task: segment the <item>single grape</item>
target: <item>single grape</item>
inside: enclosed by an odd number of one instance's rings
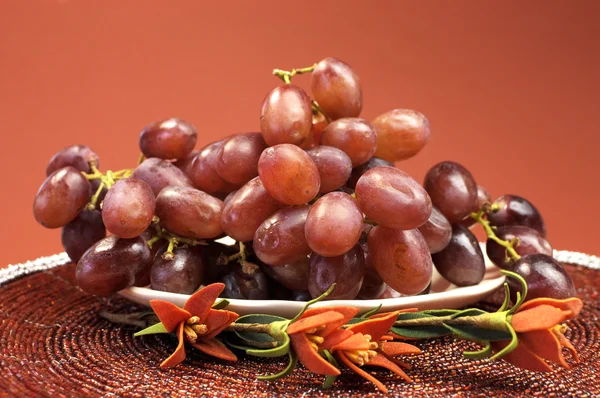
[[[362,232],[363,226],[363,216],[357,205],[356,200],[346,193],[338,192],[331,192],[318,199],[311,208],[306,219],[305,230],[305,234],[306,240],[311,249],[322,256],[329,257],[334,257],[342,255],[353,248],[358,242]]]
[[[339,188],[344,185],[350,176],[352,169],[352,164],[350,158],[341,150],[336,147],[324,146],[317,146],[311,149],[305,150],[314,162],[319,172],[321,184],[320,185],[319,193],[327,193]]]
[[[270,147],[279,144],[290,144],[299,145],[309,137],[312,125],[312,108],[310,99],[303,89],[292,84],[288,84],[276,88],[269,92],[265,98],[262,104],[260,121],[261,131],[265,141]]]
[[[77,263],[82,256],[93,244],[106,237],[106,229],[103,223],[100,211],[96,210],[84,210],[72,221],[62,228],[61,241],[64,248],[72,262]]]
[[[229,193],[237,188],[223,179],[217,172],[216,167],[218,155],[224,144],[223,140],[208,145],[200,150],[197,156],[186,168],[186,173],[194,187],[210,194],[223,193]]]
[[[165,239],[160,239],[152,244],[152,247],[149,247],[150,253],[150,261],[149,261],[141,266],[135,276],[135,281],[134,286],[143,287],[147,286],[151,284],[151,269],[157,254],[160,255],[165,252],[168,246],[168,241]],[[143,232],[140,236],[146,242],[151,239],[156,235],[156,229],[151,226]]]
[[[214,238],[220,235],[223,231],[221,224],[221,218],[224,206],[222,201],[204,192],[191,187],[167,187],[161,191],[156,200],[156,214],[160,220],[160,224],[168,231],[180,236],[197,239],[205,239]]]
[[[434,265],[440,274],[448,281],[458,286],[468,286],[475,285],[481,282],[485,274],[485,263],[482,251],[476,238],[468,229],[460,225],[453,225],[451,240],[444,250],[432,255]]]
[[[477,209],[481,209],[482,206],[486,203],[491,203],[491,196],[487,190],[483,187],[477,184]],[[475,219],[468,215],[459,223],[468,228],[469,228],[477,223]]]
[[[427,222],[418,228],[428,245],[430,253],[437,253],[444,249],[448,244],[452,236],[452,227],[448,220],[444,216],[437,208],[433,207],[432,212]]]
[[[511,270],[524,278],[528,286],[526,301],[541,297],[557,299],[565,299],[571,297],[576,297],[577,293],[573,281],[567,272],[560,263],[550,256],[545,254],[530,254],[522,257],[512,266]],[[507,278],[511,292],[512,302],[516,301],[516,292],[522,292],[522,286],[515,278]]]
[[[141,180],[132,177],[120,180],[111,187],[104,200],[102,210],[102,215],[103,221],[108,231],[122,238],[133,238],[138,236],[148,228],[154,215],[155,207],[155,198],[151,188],[148,184]]]
[[[528,227],[517,225],[507,226],[497,228],[495,233],[498,238],[506,241],[510,241],[516,238],[520,239],[518,245],[514,246],[515,251],[521,256],[531,254],[540,253],[552,256],[553,250],[549,242],[537,231]],[[515,261],[511,258],[506,256],[506,249],[491,239],[487,239],[486,252],[491,261],[499,267],[510,270]]]
[[[404,109],[394,109],[378,116],[371,123],[377,133],[377,150],[374,155],[392,162],[404,160],[414,156],[424,148],[430,136],[430,129],[429,122],[423,114],[412,110]]]
[[[192,186],[190,179],[178,168],[171,163],[165,160],[156,158],[149,158],[137,167],[133,173],[132,177],[146,182],[150,187],[156,197],[165,188],[171,186]]]
[[[391,229],[380,225],[371,229],[368,238],[369,262],[388,286],[405,295],[412,295],[417,294],[424,290],[430,282],[433,274],[433,265],[426,241],[417,229],[407,230],[401,230]]]
[[[46,175],[49,176],[56,171],[65,167],[71,166],[80,171],[87,173],[91,173],[90,162],[95,163],[96,167],[99,167],[99,156],[88,147],[83,145],[74,145],[63,149],[54,155],[49,162],[46,169]]]
[[[387,285],[379,275],[371,263],[368,253],[368,243],[361,238],[360,244],[365,256],[365,273],[362,285],[357,297],[361,299],[377,299],[383,294],[387,287]],[[363,231],[363,237],[364,235],[364,229]],[[367,229],[370,231],[371,228]]]
[[[231,184],[238,186],[242,185],[258,175],[258,163],[261,153],[267,146],[261,134],[262,133],[245,133],[231,136],[225,140],[218,153],[215,168],[219,176]]]
[[[277,266],[273,266],[266,264],[262,264],[261,269],[270,277],[286,288],[291,290],[302,291],[306,291],[308,287],[309,263],[310,259],[308,255],[295,262]]]
[[[461,165],[455,162],[447,161],[443,161],[433,166],[428,172],[425,178],[424,186],[430,197],[433,205],[437,207],[450,223],[456,223],[461,221],[472,212],[477,211],[477,185],[473,177],[469,171]]]
[[[319,62],[312,73],[311,85],[311,89],[313,96],[325,113],[332,119],[337,119],[345,117],[355,117],[359,115],[362,109],[362,91],[359,79],[349,65],[336,58],[328,57]]]
[[[498,227],[513,225],[521,225],[535,229],[544,237],[546,236],[546,229],[544,221],[540,213],[534,205],[524,198],[514,195],[504,195],[495,200],[494,204],[500,207],[498,210],[494,210],[488,213],[487,217],[491,225]]]
[[[394,163],[388,161],[377,157],[372,157],[369,161],[357,167],[352,170],[351,175],[347,182],[347,184],[350,188],[355,189],[357,183],[361,176],[365,173],[371,169],[382,166],[387,166],[394,167]]]
[[[363,174],[356,184],[355,193],[360,208],[365,215],[379,224],[390,228],[407,230],[416,228],[428,221],[432,211],[432,204],[428,194],[421,185],[406,173],[394,167],[383,166],[374,168]]]
[[[87,179],[82,175],[80,171],[71,166],[67,166],[56,171],[48,176],[37,192],[34,202],[33,209],[34,216],[38,223],[47,228],[56,228],[61,227],[73,221],[85,206],[91,193],[91,188]]]
[[[292,291],[292,300],[295,301],[301,301],[305,302],[310,301],[312,297],[308,291]]]
[[[365,268],[364,254],[359,244],[350,250],[342,255],[334,257],[324,257],[315,253],[311,254],[310,263],[308,290],[314,299],[327,291],[333,283],[337,284],[333,291],[325,300],[352,300],[358,295],[364,278]]]
[[[340,149],[346,153],[352,162],[352,167],[356,167],[369,161],[375,152],[377,147],[377,135],[374,128],[368,121],[358,118],[343,118],[330,123],[323,131],[321,136],[320,145],[332,146]]]
[[[244,242],[251,241],[254,237],[256,231],[263,221],[284,206],[269,195],[260,178],[256,177],[248,182],[237,191],[234,196],[227,201],[223,210],[221,220],[221,224],[226,234],[235,240]]]
[[[137,273],[140,267],[150,261],[150,251],[142,238],[138,237],[131,239],[121,239],[114,235],[110,235],[99,241],[86,251],[79,261],[76,268],[76,277],[79,287],[86,292],[99,296],[109,296],[121,290],[133,285]]]
[[[253,248],[256,255],[261,261],[269,265],[282,266],[286,264],[295,262],[307,256],[311,251],[305,237],[305,225],[310,206],[305,205],[284,208],[274,213],[263,222],[258,228],[255,233],[253,241]]]
[[[193,149],[197,140],[197,135],[196,130],[193,125],[186,121],[178,118],[170,118],[165,120],[154,122],[144,128],[139,137],[139,147],[143,154],[148,158],[173,159],[184,159]]]
[[[262,300],[270,299],[269,282],[265,274],[259,269],[251,274],[244,273],[240,268],[227,274],[221,279],[225,286],[221,296],[225,298],[239,299]]]
[[[188,175],[188,169],[194,160],[198,155],[199,151],[194,151],[190,152],[187,156],[176,161],[172,164],[174,165],[178,168],[184,172],[184,174]]]
[[[151,289],[156,290],[184,294],[191,294],[199,288],[202,282],[203,272],[205,265],[203,261],[202,249],[199,245],[192,247],[175,248],[174,252],[174,258],[170,260],[166,260],[161,256],[160,252],[155,256],[151,271]]]
[[[290,205],[298,205],[307,203],[315,197],[319,191],[320,187],[320,177],[317,167],[309,155],[297,146],[289,144],[281,144],[266,149],[262,152],[258,165],[258,170],[260,178],[265,188],[273,198],[282,203]]]

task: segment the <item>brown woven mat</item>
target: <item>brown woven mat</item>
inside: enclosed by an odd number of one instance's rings
[[[96,315],[102,309],[124,313],[137,311],[141,308],[118,297],[103,300],[84,293],[74,284],[74,265],[68,265],[29,275],[0,286],[0,396],[50,396],[54,397],[129,396],[134,397],[151,396],[172,397],[227,396],[380,396],[374,386],[354,374],[344,371],[331,390],[320,390],[322,380],[300,366],[289,378],[272,383],[256,381],[255,375],[276,373],[283,368],[283,360],[245,357],[232,364],[206,357],[192,348],[187,349],[188,359],[173,369],[160,370],[157,365],[175,349],[176,341],[172,335],[153,335],[133,339],[134,328],[109,323]],[[560,369],[550,375],[519,370],[504,362],[469,361],[462,358],[461,351],[477,346],[464,342],[451,342],[447,339],[416,342],[425,354],[407,360],[414,366],[408,373],[415,382],[409,384],[384,372],[376,372],[376,376],[390,388],[389,396],[557,396],[600,396],[600,335],[598,291],[600,287],[600,272],[573,266],[567,266],[586,305],[579,318],[570,324],[571,328],[567,335],[580,353],[580,362],[568,370]]]

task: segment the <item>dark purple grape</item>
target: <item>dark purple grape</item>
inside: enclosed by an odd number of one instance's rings
[[[270,277],[286,288],[291,290],[304,291],[308,290],[309,260],[309,256],[304,256],[303,258],[293,263],[276,266],[272,266],[264,263],[261,268]]]
[[[362,232],[363,226],[363,216],[354,198],[346,193],[338,192],[330,192],[317,200],[311,208],[306,219],[305,230],[306,241],[311,249],[322,256],[331,257],[341,256],[355,246],[358,242]]]
[[[190,179],[178,168],[171,163],[165,160],[156,158],[149,158],[136,168],[132,176],[147,183],[156,197],[164,188],[171,186],[184,186],[191,187],[192,185]]]
[[[377,147],[376,156],[392,162],[404,160],[414,156],[424,148],[430,136],[430,127],[427,118],[422,114],[413,110],[403,109],[394,109],[376,117],[372,122],[372,124],[377,133]]]
[[[491,203],[491,196],[487,190],[478,184],[477,189],[477,209],[481,209],[485,203]],[[460,224],[468,228],[476,224],[476,220],[469,215],[463,219]]]
[[[332,57],[328,57],[320,61],[312,73],[311,86],[311,91],[315,99],[319,104],[324,113],[334,120],[344,117],[355,117],[359,115],[362,109],[362,91],[359,79],[349,65],[338,59]]]
[[[56,171],[49,176],[46,179],[39,189],[34,200],[33,209],[34,216],[38,223],[47,228],[56,228],[64,226],[74,220],[87,203],[91,193],[91,188],[87,179],[82,175],[80,171],[71,166],[67,166]]]
[[[369,262],[386,284],[394,290],[406,295],[418,294],[430,283],[433,271],[431,256],[425,240],[417,229],[407,230],[396,230],[376,225],[368,234]]]
[[[46,175],[48,176],[60,169],[69,166],[73,167],[78,170],[87,173],[91,173],[90,162],[94,162],[97,168],[99,165],[99,158],[97,154],[92,151],[89,147],[82,145],[74,145],[63,149],[55,154],[49,162],[46,169]]]
[[[103,221],[108,231],[122,238],[134,238],[144,232],[149,226],[154,215],[155,207],[155,198],[150,186],[141,180],[131,177],[119,181],[111,187],[104,200],[102,210],[102,215]]]
[[[269,299],[270,295],[269,286],[269,282],[265,274],[259,268],[252,274],[244,273],[240,268],[236,270],[228,273],[221,279],[225,286],[221,296],[225,298],[238,299],[263,300]]]
[[[540,253],[552,256],[553,250],[549,242],[537,231],[528,227],[517,225],[512,226],[506,226],[498,228],[495,232],[496,236],[501,240],[510,241],[515,238],[519,238],[519,243],[514,248],[517,253],[521,256],[531,254]],[[514,262],[512,258],[507,259],[505,248],[489,238],[486,245],[486,252],[491,261],[499,267],[509,270]]]
[[[223,193],[227,193],[236,189],[237,187],[227,182],[217,173],[216,166],[219,154],[224,144],[224,140],[207,145],[201,149],[198,154],[184,170],[191,181],[194,187],[210,194]]]
[[[170,260],[165,260],[159,252],[155,256],[151,271],[151,289],[156,290],[184,294],[191,294],[199,288],[202,282],[203,272],[205,265],[203,261],[202,249],[200,245],[192,247],[183,247],[174,249],[174,258]]]
[[[544,237],[546,236],[546,229],[544,221],[541,215],[535,206],[527,200],[521,197],[514,195],[504,195],[495,200],[494,204],[500,205],[500,209],[488,213],[487,217],[491,225],[498,227],[514,225],[521,225],[535,229]]]
[[[527,283],[528,287],[528,292],[526,297],[526,301],[542,297],[557,299],[565,299],[571,297],[575,297],[577,294],[573,281],[561,264],[550,256],[545,254],[530,254],[520,258],[510,270],[515,272],[523,277]],[[516,292],[522,292],[521,284],[513,278],[507,278],[511,292],[513,303],[516,299]]]
[[[274,213],[261,224],[256,231],[253,241],[253,246],[254,252],[259,259],[266,264],[277,266],[282,266],[286,264],[295,262],[303,258],[310,254],[311,250],[305,238],[305,223],[310,209],[310,205],[303,205],[284,208]]]
[[[312,298],[309,292],[307,291],[293,291],[292,294],[292,300],[295,301],[302,301],[306,302],[311,300]]]
[[[254,237],[256,231],[262,222],[278,210],[285,206],[271,197],[261,182],[260,178],[256,177],[240,188],[224,207],[221,219],[221,224],[227,235],[236,240],[244,242],[251,241]]]
[[[353,169],[350,177],[347,182],[347,184],[350,188],[354,189],[360,177],[365,173],[371,169],[382,166],[387,166],[394,167],[394,163],[388,161],[377,157],[372,157],[368,162],[364,163]]]
[[[332,146],[338,148],[347,154],[352,163],[352,167],[356,167],[369,161],[375,152],[377,147],[377,135],[374,128],[365,119],[355,118],[342,118],[331,123],[324,129],[320,140],[320,144],[326,146]]]
[[[144,128],[139,137],[139,147],[143,154],[148,158],[173,159],[184,159],[193,149],[196,143],[197,138],[197,134],[193,125],[186,121],[178,118],[171,118],[165,120],[154,122]]]
[[[218,153],[215,168],[220,177],[231,184],[239,187],[258,175],[258,162],[261,154],[267,146],[261,134],[262,133],[245,133],[234,135],[225,140],[221,148]]]
[[[207,246],[203,246],[204,263],[205,265],[203,283],[206,285],[220,281],[224,275],[239,267],[236,261],[226,262],[225,259],[230,256],[239,252],[239,248],[238,244],[229,246],[215,241],[209,241]]]
[[[337,189],[344,185],[350,176],[352,169],[352,164],[350,158],[340,149],[333,147],[321,145],[305,151],[311,157],[318,169],[321,181],[319,193],[327,193]]]
[[[428,193],[434,206],[447,218],[450,223],[456,223],[461,221],[472,212],[477,211],[477,185],[473,177],[469,171],[461,165],[455,162],[447,161],[443,161],[433,166],[428,172],[425,178],[424,187]]]
[[[167,230],[177,235],[197,239],[205,239],[214,238],[220,235],[223,231],[221,224],[221,218],[224,206],[222,201],[204,192],[191,187],[167,187],[161,191],[156,200],[156,214],[160,220],[160,224]]]
[[[103,223],[100,211],[96,210],[84,210],[71,222],[63,227],[61,237],[62,245],[72,262],[78,262],[85,252],[93,245],[100,240],[106,237],[106,229]]]
[[[383,294],[387,287],[387,285],[379,275],[374,267],[370,264],[368,254],[366,254],[365,261],[366,267],[362,285],[357,297],[361,299],[366,299],[366,300],[379,298]],[[360,246],[362,247],[368,250],[368,245],[365,244]]]
[[[448,281],[458,286],[468,286],[475,285],[481,282],[485,274],[485,262],[482,251],[476,238],[467,228],[459,225],[453,225],[451,240],[444,250],[438,253],[432,255],[434,265],[440,274]]]
[[[150,261],[142,265],[138,271],[135,276],[135,281],[134,286],[143,287],[150,285],[151,281],[151,271],[154,260],[157,255],[161,255],[165,251],[168,246],[168,241],[164,238],[153,243],[150,249]],[[146,242],[151,239],[155,236],[156,232],[155,228],[150,227],[140,235],[144,240]]]
[[[431,215],[426,223],[419,227],[419,230],[427,243],[430,253],[436,253],[444,249],[450,241],[452,234],[452,227],[448,220],[444,216],[437,208],[433,207]]]
[[[336,282],[336,287],[330,295],[324,300],[332,300],[336,299],[345,300],[350,300],[355,299],[361,288],[365,272],[365,261],[363,252],[360,245],[355,245],[352,249],[340,256],[334,257],[324,257],[315,253],[311,254],[310,261],[308,289],[313,299],[319,296],[329,289],[332,284]]]
[[[390,299],[403,297],[404,295],[396,291],[390,287],[386,285],[386,287],[379,297],[377,298],[380,299]]]
[[[150,261],[150,251],[143,239],[139,237],[132,239],[121,239],[114,235],[109,235],[92,246],[82,257],[79,261],[76,268],[76,277],[79,287],[86,292],[99,296],[108,296],[133,285],[138,270],[145,264]]]
[[[432,210],[432,204],[428,194],[421,185],[406,173],[396,168],[384,166],[371,169],[363,174],[356,185],[356,197],[360,208],[367,217],[381,225],[391,228],[405,230],[417,228],[425,223],[430,217]]]
[[[312,128],[312,108],[310,99],[304,90],[296,85],[288,84],[276,88],[269,92],[263,101],[261,110],[260,125],[262,134],[266,143],[270,146],[281,144],[288,144],[299,145],[305,141],[309,136]]]

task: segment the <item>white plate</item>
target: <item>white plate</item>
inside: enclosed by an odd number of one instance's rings
[[[483,281],[477,285],[465,287],[456,287],[445,280],[434,270],[431,293],[426,295],[376,300],[336,300],[324,301],[314,304],[313,307],[342,305],[357,307],[362,313],[382,304],[381,312],[385,312],[408,308],[417,308],[421,310],[432,309],[452,309],[461,308],[475,303],[485,298],[497,288],[503,284],[505,277],[499,273],[499,269],[490,262],[483,252],[486,259],[486,273]],[[302,309],[305,303],[300,301],[228,299],[230,303],[227,309],[242,315],[254,313],[269,314],[291,318]],[[183,307],[190,295],[178,294],[152,290],[148,288],[136,287],[131,287],[118,292],[129,300],[144,305],[149,305],[149,301],[155,299],[164,300]],[[481,249],[486,250],[483,244]]]

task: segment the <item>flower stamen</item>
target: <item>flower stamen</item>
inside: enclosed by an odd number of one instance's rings
[[[208,328],[207,325],[203,324],[195,324],[191,325],[191,329],[198,335],[201,336],[207,333],[208,332]]]
[[[189,325],[191,325],[199,323],[200,318],[197,316],[193,316],[189,318],[188,318],[185,323]]]
[[[314,343],[318,345],[322,344],[324,342],[324,338],[323,337],[309,334],[306,335],[306,336],[310,342]]]
[[[197,338],[198,336],[194,330],[188,325],[184,325],[184,334],[187,340],[191,342],[192,343],[196,343]]]

